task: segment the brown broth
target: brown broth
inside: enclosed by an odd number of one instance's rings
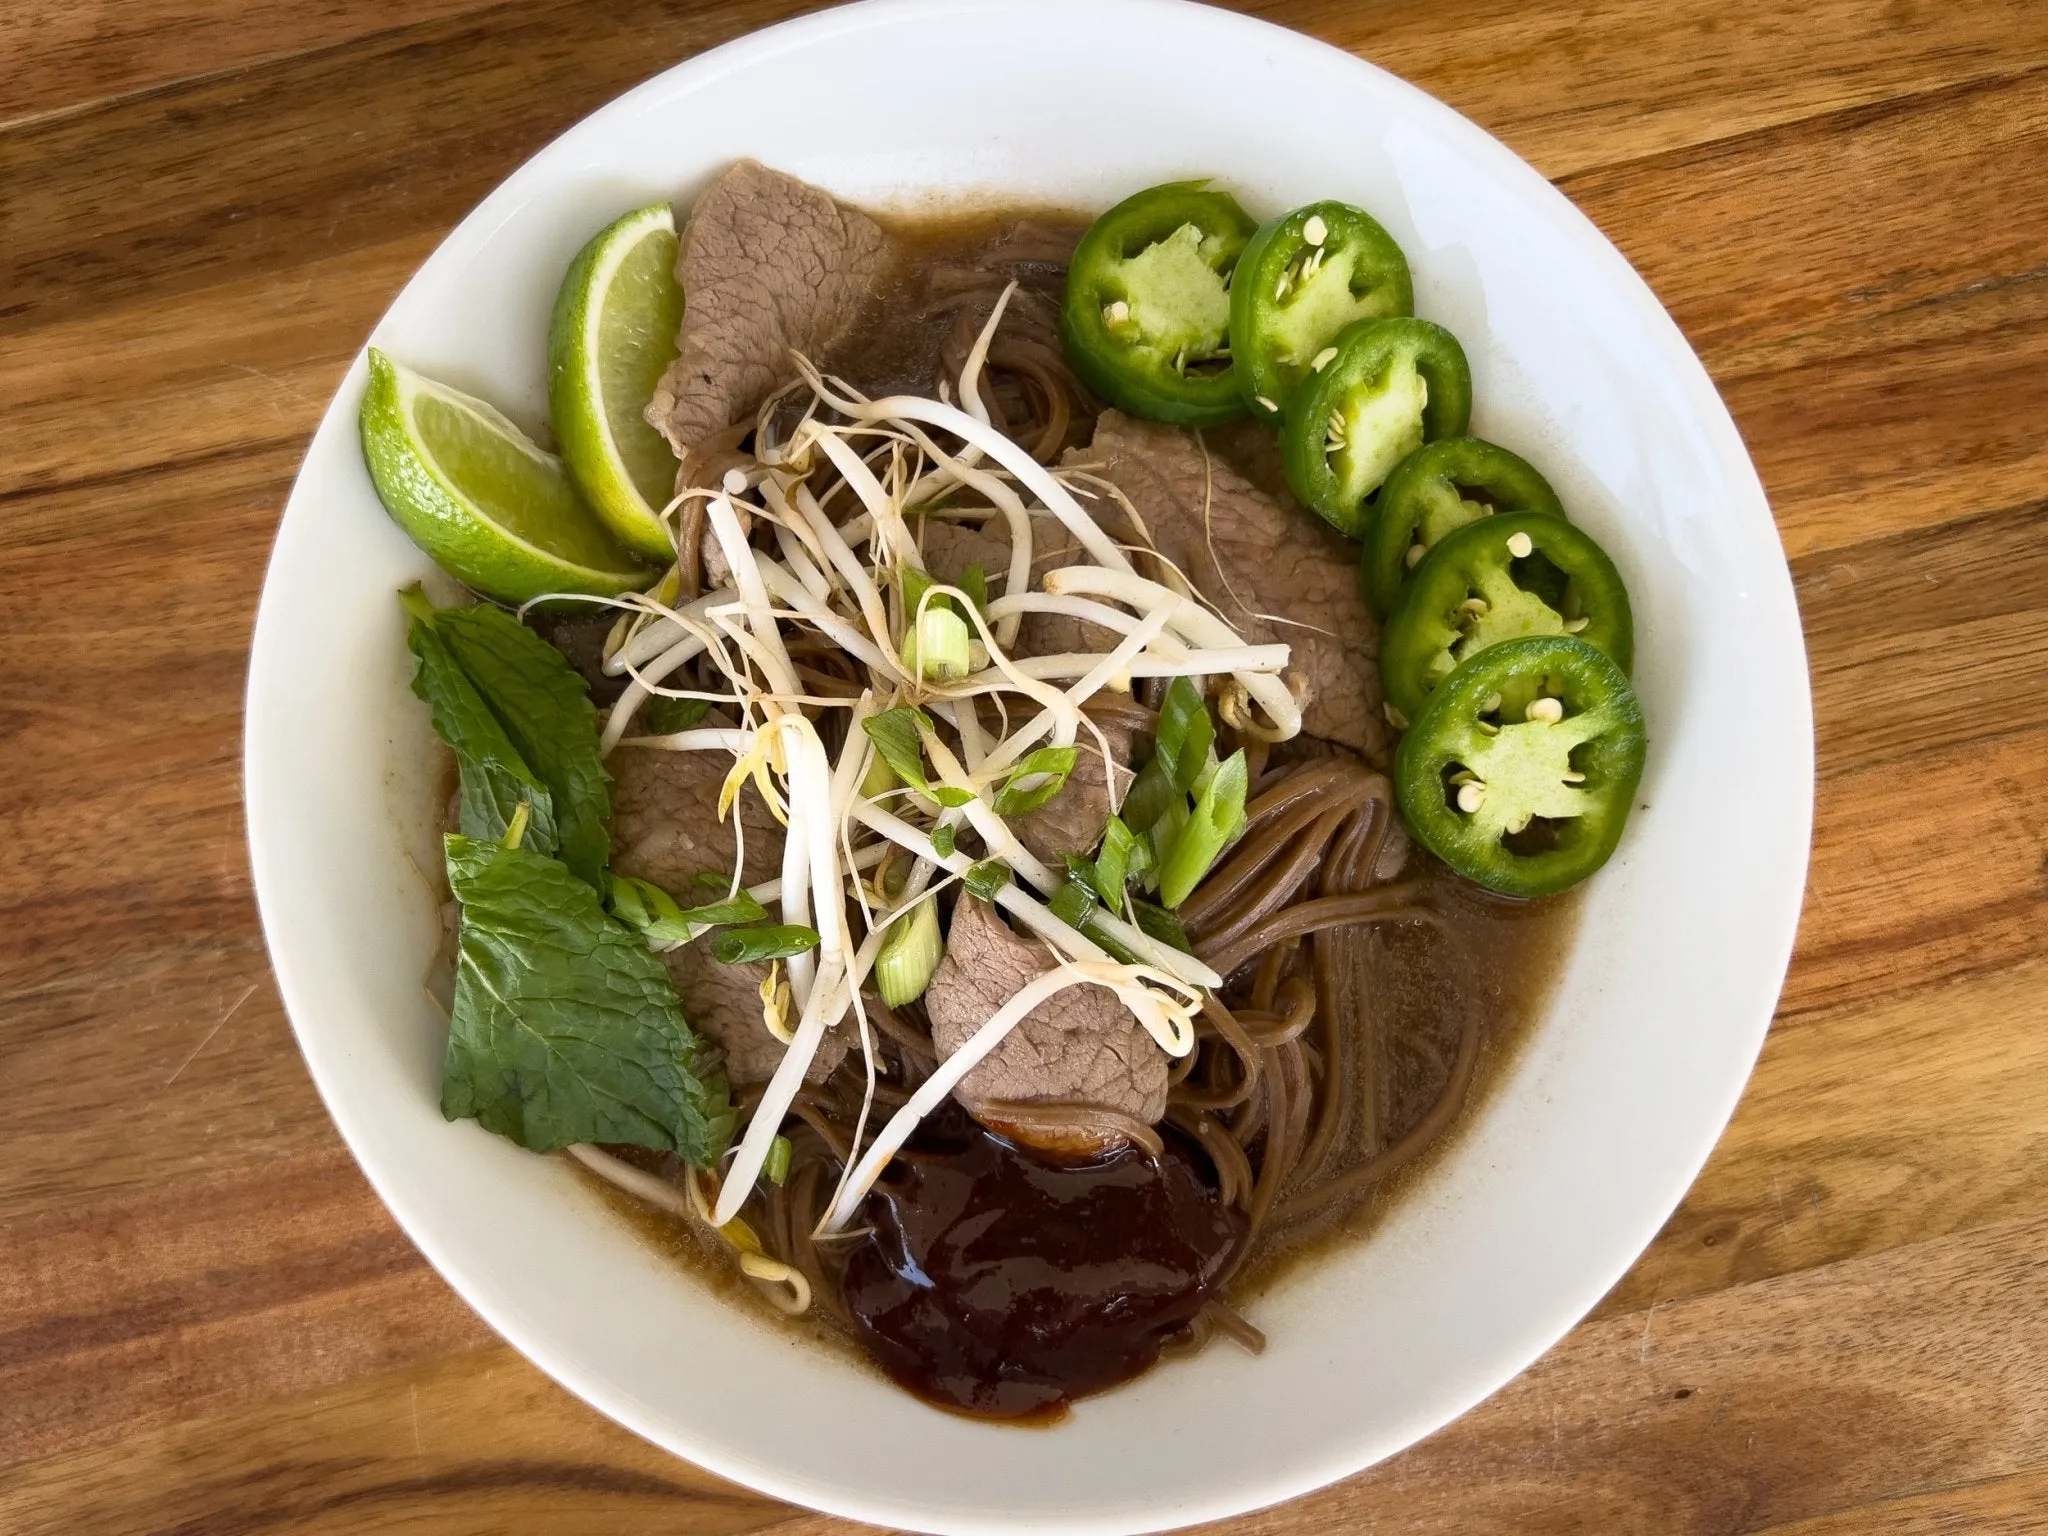
[[[1247,1266],[1231,1279],[1231,1300],[1241,1304],[1369,1234],[1386,1212],[1422,1183],[1491,1096],[1547,1007],[1578,924],[1579,901],[1571,895],[1530,903],[1491,898],[1417,850],[1412,868],[1425,882],[1427,902],[1448,918],[1444,934],[1420,926],[1379,928],[1371,938],[1385,1060],[1393,1066],[1381,1079],[1379,1111],[1388,1140],[1426,1113],[1456,1042],[1466,999],[1482,1011],[1481,1045],[1473,1088],[1452,1127],[1414,1161],[1345,1204],[1262,1237]],[[1010,275],[1056,304],[1062,271],[1054,262],[1007,258],[1078,239],[1089,219],[1057,210],[979,208],[927,217],[885,219],[897,255],[889,274],[854,334],[826,360],[829,368],[868,394],[933,391],[947,335],[959,325],[956,311],[933,306],[982,273],[980,315],[994,286]],[[808,1317],[791,1322],[765,1306],[717,1240],[585,1173],[590,1185],[646,1239],[724,1296],[837,1352],[868,1360],[836,1306],[815,1305]],[[1248,420],[1209,431],[1205,441],[1251,482],[1288,501],[1273,434]],[[1355,1165],[1369,1154],[1356,1144],[1333,1152],[1332,1172]],[[1080,420],[1066,441],[1086,443],[1093,420]],[[1012,233],[1021,221],[1028,231],[1021,242]]]

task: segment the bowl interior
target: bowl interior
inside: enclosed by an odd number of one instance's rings
[[[1262,1359],[1218,1347],[1080,1407],[1057,1429],[1021,1433],[946,1416],[714,1295],[649,1250],[554,1161],[438,1114],[441,1021],[421,991],[438,929],[427,878],[437,858],[426,712],[412,699],[395,591],[429,567],[380,510],[356,445],[359,359],[316,437],[284,518],[263,599],[248,695],[247,794],[258,895],[284,998],[321,1093],[376,1189],[434,1264],[514,1345],[606,1414],[711,1469],[777,1495],[870,1521],[930,1530],[1128,1531],[1218,1517],[1306,1491],[1410,1444],[1505,1382],[1562,1334],[1619,1277],[1675,1205],[1724,1124],[1761,1043],[1790,952],[1811,822],[1811,729],[1803,652],[1788,575],[1762,492],[1728,415],[1678,331],[1619,254],[1534,171],[1449,110],[1368,65],[1265,24],[1168,0],[880,0],[759,33],[662,75],[584,121],[519,170],[446,240],[376,328],[376,344],[536,425],[545,409],[544,335],[556,283],[578,245],[619,210],[692,191],[729,160],[748,154],[874,207],[974,198],[1094,209],[1158,180],[1213,174],[1261,218],[1319,196],[1361,203],[1393,231],[1415,268],[1418,310],[1458,333],[1474,366],[1474,430],[1532,458],[1624,571],[1639,619],[1637,679],[1653,734],[1649,767],[1622,851],[1590,888],[1579,940],[1548,1015],[1474,1124],[1373,1236],[1289,1280],[1253,1309],[1272,1342]]]

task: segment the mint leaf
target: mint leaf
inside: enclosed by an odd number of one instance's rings
[[[438,610],[430,623],[497,718],[523,761],[551,795],[555,832],[554,853],[579,877],[600,890],[610,851],[607,825],[610,809],[609,780],[600,755],[597,715],[584,682],[560,652],[503,610],[482,604],[467,608]]]
[[[494,842],[503,839],[521,803],[528,804],[530,817],[522,845],[544,855],[555,851],[556,832],[551,792],[534,776],[491,709],[464,672],[442,635],[428,622],[415,618],[408,629],[408,645],[416,659],[412,691],[429,705],[435,731],[456,755],[459,773],[459,826],[467,836]]]
[[[950,823],[940,823],[932,828],[931,839],[934,849],[942,860],[950,858],[955,850],[956,842],[956,827]]]
[[[713,1052],[688,1028],[667,970],[640,938],[607,917],[594,890],[552,858],[458,835],[445,838],[448,879],[462,907],[454,1004],[444,1070],[442,1112],[450,1119],[469,1118],[531,1150],[551,1150],[575,1142],[628,1144],[675,1152],[698,1166],[712,1166],[730,1138],[734,1117],[725,1076]]]

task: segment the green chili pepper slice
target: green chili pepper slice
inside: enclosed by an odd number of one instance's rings
[[[1399,604],[1399,595],[1411,572],[1428,549],[1452,531],[1489,514],[1526,512],[1565,517],[1564,509],[1552,487],[1532,465],[1509,450],[1475,437],[1457,437],[1426,444],[1406,457],[1387,478],[1376,501],[1377,510],[1360,573],[1362,595],[1383,623]]]
[[[1308,375],[1285,408],[1281,433],[1284,467],[1295,496],[1348,536],[1361,539],[1370,524],[1369,499],[1403,458],[1425,443],[1463,434],[1469,417],[1471,390],[1468,362],[1455,336],[1440,326],[1414,316],[1353,322],[1311,360]]]
[[[1435,693],[1402,739],[1396,758],[1396,792],[1408,828],[1453,871],[1495,892],[1524,898],[1551,894],[1582,881],[1607,861],[1620,839],[1643,769],[1647,740],[1641,709],[1626,676],[1609,656],[1578,638],[1530,637],[1494,646],[1458,667]],[[1523,711],[1503,711],[1499,700],[1514,693],[1531,700]]]
[[[1102,214],[1083,236],[1070,263],[1060,332],[1067,362],[1090,388],[1114,405],[1148,419],[1189,427],[1213,426],[1243,413],[1229,350],[1230,283],[1238,258],[1257,226],[1232,197],[1196,181],[1163,185],[1138,193]]]
[[[1231,283],[1230,340],[1238,386],[1253,416],[1276,423],[1315,357],[1346,326],[1358,320],[1410,315],[1413,311],[1412,279],[1405,256],[1389,233],[1364,210],[1335,200],[1303,206],[1262,226],[1241,254]]]
[[[1430,693],[1462,662],[1500,643],[1535,635],[1571,635],[1605,653],[1626,673],[1632,662],[1632,616],[1625,586],[1610,559],[1590,537],[1563,519],[1539,513],[1494,515],[1466,525],[1440,540],[1417,567],[1381,639],[1381,678],[1388,702],[1410,721],[1418,717]]]

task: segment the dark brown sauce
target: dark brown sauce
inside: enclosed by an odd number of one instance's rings
[[[1240,1218],[1217,1205],[1204,1160],[1172,1134],[1160,1168],[1127,1151],[1084,1169],[1054,1169],[1028,1160],[951,1109],[920,1131],[867,1208],[878,1235],[849,1248],[844,1292],[854,1325],[823,1304],[792,1326],[823,1346],[857,1352],[929,1402],[1027,1424],[1059,1416],[1064,1400],[1114,1386],[1149,1367],[1165,1337],[1200,1309],[1222,1223],[1241,1231]],[[1546,1008],[1579,921],[1576,895],[1525,903],[1493,899],[1418,852],[1414,867],[1445,928],[1384,927],[1372,936],[1374,971],[1383,980],[1370,1016],[1352,1024],[1373,1034],[1380,1070],[1353,1090],[1374,1095],[1384,1143],[1425,1114],[1441,1084],[1468,1009],[1479,1012],[1482,1040],[1474,1087],[1453,1127],[1407,1167],[1330,1211],[1266,1234],[1229,1284],[1238,1305],[1363,1237],[1393,1205],[1414,1193],[1486,1102]],[[1045,209],[982,209],[929,218],[885,218],[897,256],[874,304],[828,365],[864,392],[931,391],[954,311],[933,309],[934,271],[965,273],[998,267],[1051,297],[1061,288],[1056,266],[989,262],[1019,222],[1072,243],[1089,218]],[[604,1199],[662,1251],[755,1314],[787,1322],[760,1302],[717,1240],[586,1175]],[[1241,420],[1203,434],[1209,447],[1254,483],[1286,500],[1276,443],[1263,427]],[[1154,1221],[1178,1248],[1182,1285],[1148,1289],[1133,1257]],[[1370,1150],[1356,1138],[1333,1153],[1333,1172],[1363,1162]],[[1069,1218],[1095,1199],[1126,1214],[1083,1224]],[[1130,1326],[1122,1327],[1110,1297],[1130,1291]],[[1093,425],[1085,419],[1067,440],[1086,443]],[[1041,1283],[1087,1273],[1090,1285]]]
[[[852,1251],[841,1292],[864,1346],[890,1376],[926,1400],[983,1417],[1039,1419],[1071,1400],[1126,1381],[1152,1364],[1168,1336],[1185,1326],[1219,1285],[1246,1233],[1243,1218],[1217,1201],[1198,1154],[1176,1135],[1156,1160],[1127,1147],[1089,1162],[1061,1166],[1021,1151],[953,1109],[928,1121],[866,1203],[874,1236]]]

